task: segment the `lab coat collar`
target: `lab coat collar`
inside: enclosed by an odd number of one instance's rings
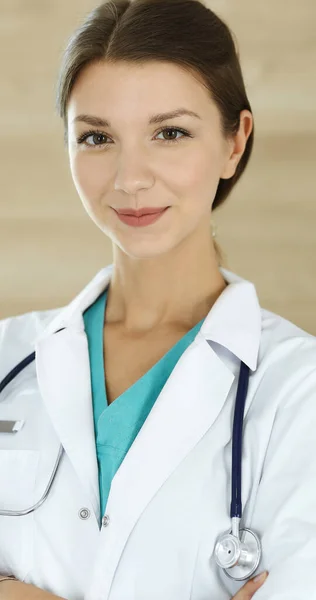
[[[245,363],[252,371],[256,370],[261,336],[261,310],[255,287],[252,283],[224,268],[219,268],[228,285],[214,304],[205,319],[199,333],[207,340],[216,342],[228,350]],[[113,263],[99,271],[83,290],[65,307],[61,311],[45,329],[37,339],[35,343],[64,327],[70,327],[78,331],[84,331],[83,313],[109,285],[113,268]]]
[[[225,280],[229,285],[226,287],[217,300],[206,317],[202,326],[200,332],[207,340],[215,342],[221,345],[227,349],[246,364],[252,371],[256,370],[257,366],[261,335],[261,309],[255,287],[252,283],[225,269],[221,268],[220,270]]]

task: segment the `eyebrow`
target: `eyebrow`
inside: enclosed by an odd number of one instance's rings
[[[200,119],[202,118],[199,115],[193,111],[184,108],[180,108],[173,111],[158,114],[151,116],[149,120],[149,124],[158,124],[163,122],[163,121],[187,115]],[[73,123],[78,122],[84,122],[92,126],[105,127],[111,127],[110,121],[94,116],[85,114],[81,114],[73,119]]]

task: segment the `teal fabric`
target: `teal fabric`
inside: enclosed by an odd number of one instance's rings
[[[99,471],[99,481],[101,520],[105,511],[112,480],[115,474],[151,410],[156,400],[177,362],[184,351],[194,339],[203,323],[204,318],[188,332],[142,377],[109,405],[107,401],[104,368],[103,341],[104,318],[107,298],[107,290],[85,311],[83,316],[89,351],[93,408],[96,448]]]

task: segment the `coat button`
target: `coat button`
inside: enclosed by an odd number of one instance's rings
[[[110,519],[108,515],[105,515],[102,519],[102,525],[103,527],[107,527],[109,525]]]
[[[79,515],[80,519],[85,520],[89,518],[90,516],[90,510],[86,508],[81,508],[79,511]]]

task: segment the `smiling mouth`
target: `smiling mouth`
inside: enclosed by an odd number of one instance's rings
[[[127,225],[134,227],[140,227],[150,225],[156,222],[170,207],[166,207],[158,211],[157,210],[148,214],[143,214],[139,217],[134,214],[126,214],[120,213],[116,211],[117,216],[121,221]]]
[[[121,215],[132,216],[137,217],[141,217],[145,215],[150,215],[160,213],[170,207],[151,208],[149,207],[147,208],[143,208],[138,210],[130,209],[120,209],[116,210],[117,213]]]

